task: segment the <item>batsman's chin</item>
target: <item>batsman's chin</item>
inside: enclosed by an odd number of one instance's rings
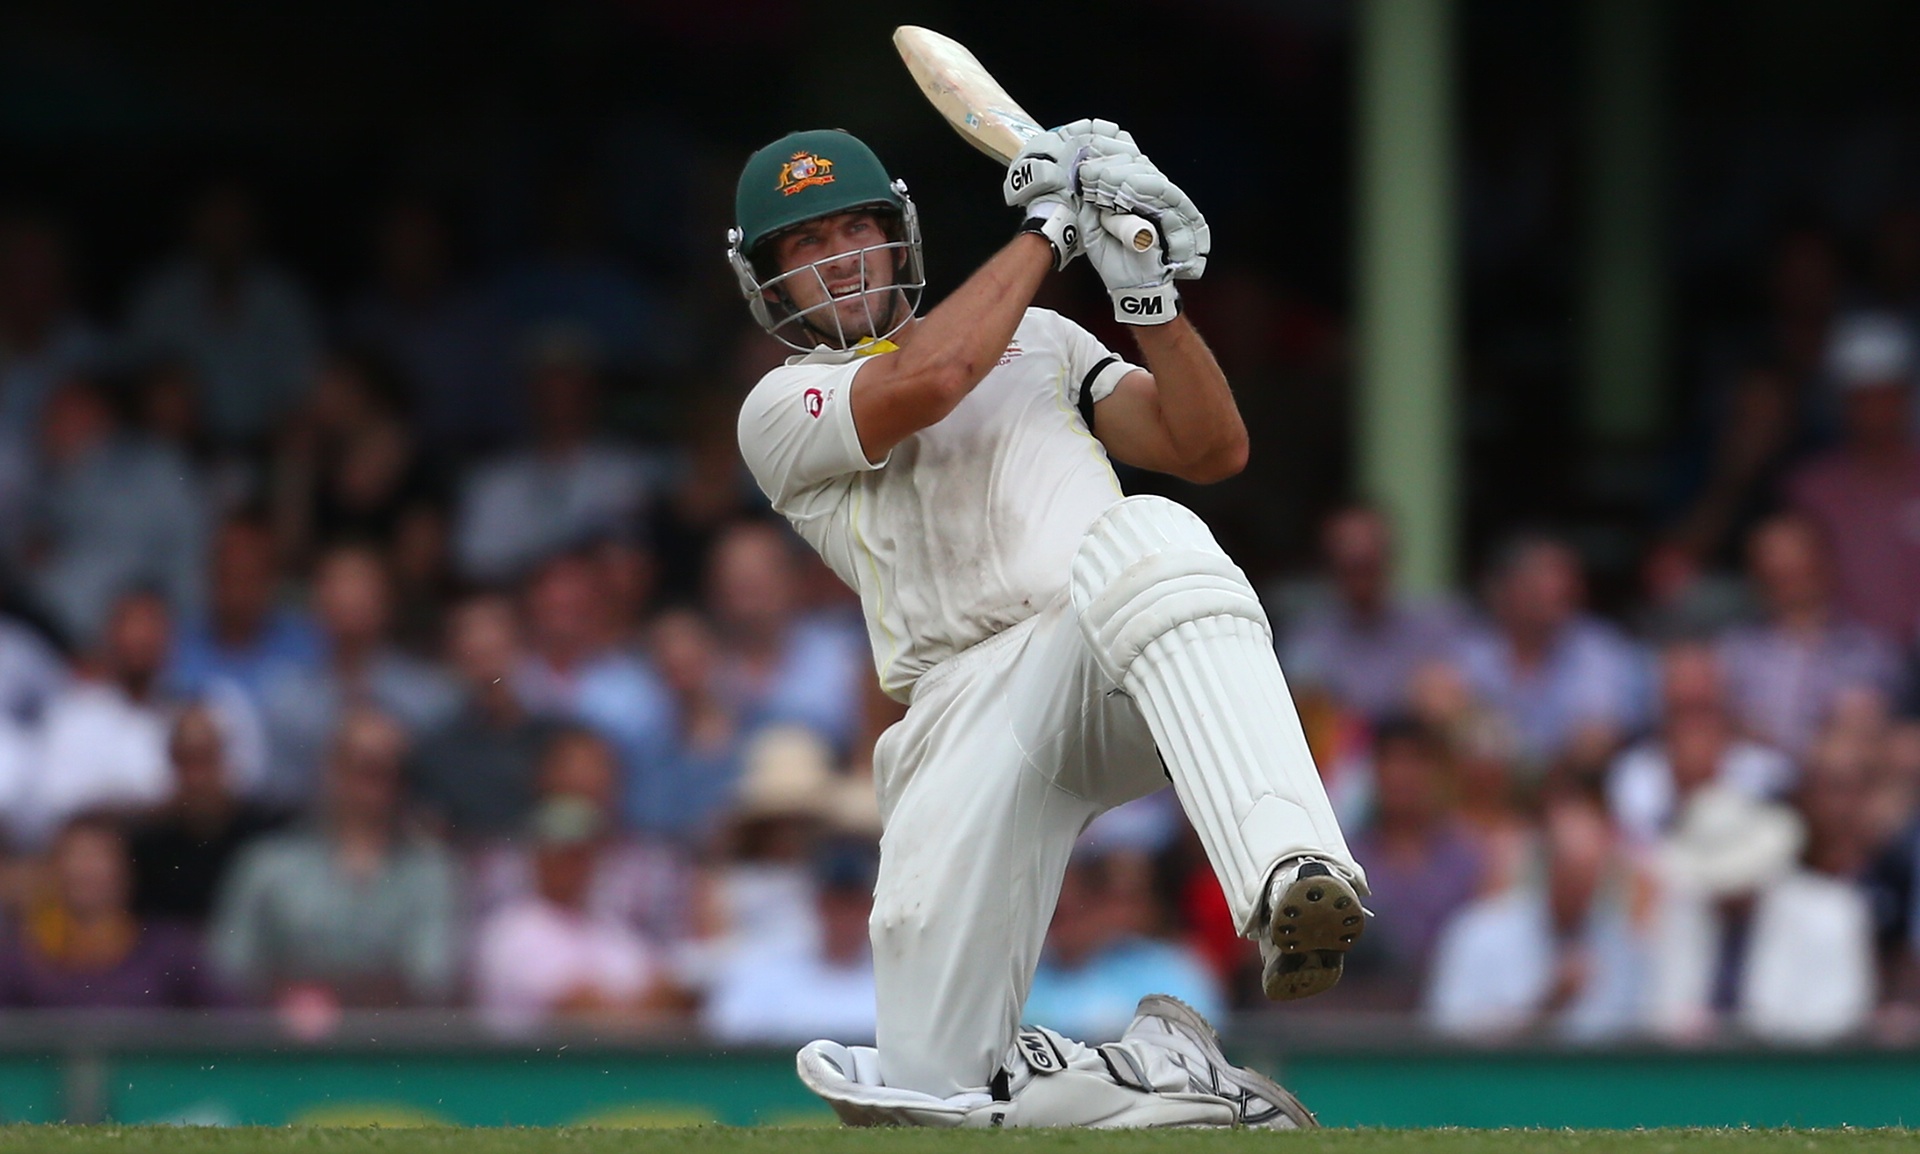
[[[829,308],[821,310],[821,320],[844,337],[845,347],[879,336],[888,330],[893,309],[896,305],[893,292],[870,292],[836,300]]]

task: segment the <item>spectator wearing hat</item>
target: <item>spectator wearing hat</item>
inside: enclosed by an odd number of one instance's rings
[[[1409,602],[1398,597],[1393,590],[1393,542],[1387,516],[1373,507],[1356,505],[1338,510],[1327,518],[1321,530],[1321,546],[1332,595],[1325,604],[1304,611],[1285,633],[1280,656],[1290,684],[1298,690],[1311,685],[1324,689],[1345,705],[1375,719],[1406,710],[1409,683],[1420,665],[1451,653],[1462,623],[1448,605]]]
[[[1766,1040],[1784,1042],[1829,1041],[1862,1026],[1874,1006],[1876,982],[1872,919],[1865,893],[1852,882],[1803,867],[1807,825],[1792,808],[1715,785],[1697,791],[1657,850],[1658,912],[1653,923],[1648,1022],[1657,1033],[1680,1040],[1704,1039],[1729,1026]]]
[[[559,794],[540,803],[529,825],[534,883],[532,891],[482,920],[477,933],[473,967],[476,1007],[495,1028],[521,1031],[558,1017],[637,1023],[670,1008],[676,1000],[667,982],[661,950],[624,919],[594,907],[589,898],[609,836],[606,812],[584,797]]]
[[[1478,900],[1460,910],[1440,932],[1425,998],[1425,1015],[1435,1029],[1451,1035],[1493,1038],[1540,1030],[1581,1042],[1617,1038],[1636,1030],[1642,1019],[1646,959],[1641,930],[1635,919],[1639,885],[1598,802],[1576,794],[1556,794],[1547,800],[1541,826],[1542,859],[1508,890]]]
[[[1607,769],[1606,792],[1610,814],[1631,845],[1650,846],[1667,830],[1689,796],[1699,788],[1716,783],[1753,798],[1779,798],[1791,791],[1797,777],[1794,761],[1778,749],[1741,735],[1729,711],[1721,662],[1713,647],[1703,641],[1671,643],[1660,654],[1661,722],[1654,734],[1620,754]]]
[[[724,1043],[793,1044],[824,1036],[871,1043],[874,1037],[877,997],[868,928],[877,869],[877,852],[870,842],[834,839],[817,850],[812,859],[813,910],[819,929],[813,943],[789,942],[784,951],[735,953],[711,986],[701,1021],[711,1036]]]
[[[1728,695],[1737,723],[1748,733],[1796,757],[1804,756],[1836,702],[1850,692],[1868,692],[1889,701],[1897,697],[1900,681],[1899,657],[1892,644],[1879,634],[1845,617],[1833,602],[1831,562],[1821,529],[1803,514],[1777,514],[1757,527],[1748,540],[1749,570],[1760,591],[1766,619],[1730,630],[1719,643],[1720,665],[1726,676]]]
[[[877,836],[880,818],[870,783],[836,772],[830,750],[816,734],[800,726],[771,726],[750,740],[743,755],[744,768],[718,848],[722,860],[706,879],[700,913],[700,939],[689,944],[680,964],[683,980],[696,985],[737,955],[773,952],[803,953],[817,949],[820,937],[812,863],[815,850],[829,834]]]
[[[1821,528],[1831,551],[1836,608],[1900,646],[1910,646],[1920,634],[1920,449],[1915,448],[1912,416],[1916,357],[1914,334],[1906,324],[1891,315],[1863,314],[1845,320],[1835,332],[1829,357],[1831,378],[1843,401],[1843,436],[1840,446],[1808,462],[1787,479],[1788,502]]]

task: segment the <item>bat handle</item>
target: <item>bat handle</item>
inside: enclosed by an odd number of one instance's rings
[[[1100,217],[1103,228],[1114,237],[1130,245],[1135,251],[1144,252],[1158,246],[1160,238],[1157,230],[1152,222],[1136,214],[1103,212]]]

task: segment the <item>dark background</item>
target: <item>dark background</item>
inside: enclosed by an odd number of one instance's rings
[[[240,176],[262,192],[274,249],[333,304],[366,278],[369,224],[395,196],[427,195],[454,214],[463,264],[478,273],[528,249],[555,203],[585,205],[610,244],[677,298],[704,351],[722,348],[741,323],[720,258],[733,176],[748,150],[793,127],[834,124],[866,137],[909,183],[924,215],[934,295],[953,286],[1006,235],[992,165],[950,134],[920,99],[887,40],[895,23],[922,22],[966,41],[1042,121],[1096,113],[1125,123],[1207,212],[1217,235],[1214,274],[1190,295],[1211,338],[1229,354],[1257,442],[1250,475],[1200,501],[1264,570],[1302,562],[1311,517],[1348,488],[1344,323],[1348,296],[1352,13],[1341,0],[1056,6],[1041,20],[1030,5],[715,0],[694,4],[562,0],[541,4],[201,2],[183,6],[81,0],[0,7],[0,199],[55,211],[75,236],[88,311],[115,320],[132,279],[175,242],[183,199],[211,176]],[[1620,596],[1635,546],[1689,497],[1726,382],[1725,346],[1764,309],[1765,270],[1775,239],[1794,227],[1833,228],[1864,276],[1867,240],[1881,212],[1915,199],[1918,7],[1898,0],[1687,0],[1667,6],[1668,238],[1674,309],[1664,431],[1629,479],[1597,477],[1574,417],[1572,319],[1579,270],[1581,60],[1578,5],[1466,0],[1457,9],[1464,367],[1459,401],[1467,451],[1466,524],[1472,550],[1519,521],[1594,532],[1602,595]],[[713,351],[673,379],[627,382],[656,414],[692,389],[734,388]],[[1075,314],[1098,317],[1084,278]]]

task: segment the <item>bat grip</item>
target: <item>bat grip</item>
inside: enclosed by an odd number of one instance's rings
[[[1140,252],[1145,252],[1158,246],[1160,239],[1158,232],[1153,223],[1144,217],[1135,214],[1101,212],[1101,223],[1106,232]]]

